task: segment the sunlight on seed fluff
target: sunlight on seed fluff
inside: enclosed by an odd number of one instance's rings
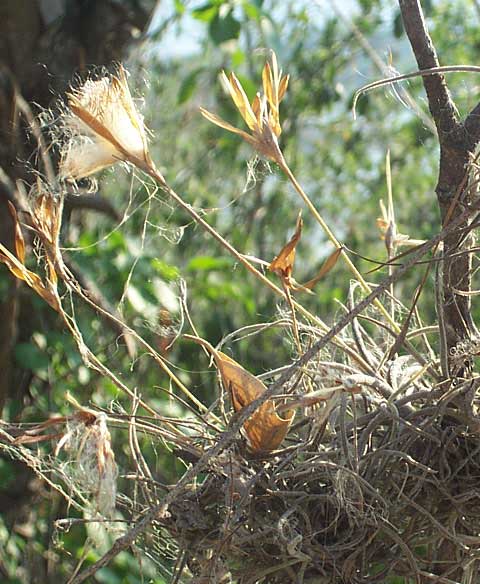
[[[90,175],[119,161],[132,161],[141,166],[148,166],[150,160],[143,118],[137,111],[129,89],[125,70],[121,66],[116,75],[106,76],[98,80],[88,80],[79,88],[68,94],[68,109],[63,118],[64,129],[67,139],[62,149],[59,170],[60,177],[67,180],[76,180]]]

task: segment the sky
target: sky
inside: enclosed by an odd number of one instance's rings
[[[205,31],[205,24],[197,21],[189,15],[190,10],[206,4],[205,0],[187,0],[188,8],[181,20],[182,24],[181,29],[178,25],[169,26],[165,34],[163,34],[157,49],[163,57],[171,58],[189,56],[199,52],[201,48],[201,41]],[[333,0],[295,0],[298,5],[305,7],[312,20],[321,22],[335,13],[332,7]],[[175,13],[175,7],[174,0],[166,0],[158,3],[158,4],[150,26],[150,32],[156,31],[164,23],[173,17]],[[335,0],[337,4],[345,14],[353,15],[358,9],[356,0]],[[278,3],[276,10],[281,10],[282,4]]]

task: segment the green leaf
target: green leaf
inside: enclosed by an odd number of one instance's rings
[[[239,21],[233,16],[232,10],[230,10],[224,15],[220,15],[219,11],[215,15],[210,22],[209,29],[209,33],[212,40],[217,46],[224,42],[229,40],[238,38],[241,26]]]
[[[178,15],[183,15],[185,11],[185,6],[181,0],[174,0],[174,6],[175,10]]]
[[[189,100],[193,94],[196,88],[197,83],[197,79],[203,68],[198,68],[191,72],[182,82],[180,86],[177,101],[179,105]]]
[[[252,19],[253,20],[259,20],[261,16],[261,12],[259,8],[255,3],[247,1],[243,3],[243,7],[244,11],[248,18]]]
[[[238,48],[232,53],[231,60],[231,66],[233,70],[237,69],[238,67],[244,63],[246,57],[244,51],[239,48]]]
[[[216,258],[209,256],[198,256],[189,261],[187,266],[187,270],[192,271],[203,271],[222,270],[231,269],[232,265],[232,260],[228,258]]]
[[[33,344],[29,343],[20,343],[16,345],[14,353],[16,361],[22,368],[37,372],[47,370],[50,360],[47,354],[46,354]]]
[[[173,281],[179,278],[180,274],[178,268],[169,264],[158,258],[153,258],[150,263],[151,267],[155,270],[160,277],[167,281]]]
[[[209,22],[218,14],[219,8],[218,4],[210,2],[199,7],[192,11],[192,17],[200,21],[205,22]]]

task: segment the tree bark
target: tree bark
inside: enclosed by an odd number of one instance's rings
[[[440,148],[439,172],[436,193],[443,226],[460,215],[471,200],[468,178],[470,162],[480,138],[480,105],[475,108],[462,123],[443,74],[434,74],[422,77],[430,111],[436,126]],[[440,304],[437,308],[441,329],[443,361],[448,364],[444,375],[453,379],[467,378],[471,375],[472,358],[471,353],[472,341],[478,334],[471,315],[471,255],[468,250],[472,247],[472,236],[467,222],[445,240],[443,251],[443,274],[441,279]],[[433,43],[427,29],[421,5],[419,0],[399,0],[404,26],[420,70],[438,67],[440,63]]]

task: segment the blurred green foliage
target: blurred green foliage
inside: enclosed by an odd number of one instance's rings
[[[376,225],[380,199],[386,199],[385,154],[391,151],[394,200],[399,231],[417,239],[428,238],[440,228],[435,196],[438,150],[435,137],[414,112],[404,104],[398,87],[384,88],[360,97],[355,122],[350,111],[354,92],[361,85],[383,76],[360,46],[349,19],[386,65],[390,57],[395,68],[402,72],[415,70],[415,61],[404,36],[398,8],[390,2],[375,0],[350,1],[342,18],[328,3],[262,0],[217,0],[201,3],[174,0],[170,25],[161,27],[131,55],[132,82],[144,96],[146,120],[153,133],[151,154],[170,183],[193,207],[204,210],[206,219],[240,251],[270,262],[291,235],[301,202],[276,167],[257,159],[251,149],[237,137],[209,124],[197,112],[201,104],[237,126],[242,123],[217,79],[220,69],[235,70],[250,97],[256,93],[268,47],[275,50],[283,70],[291,75],[291,85],[281,111],[284,131],[281,141],[290,166],[339,239],[361,256],[381,261],[387,256]],[[63,245],[80,272],[123,317],[157,348],[183,318],[179,307],[180,279],[185,281],[189,313],[199,333],[213,344],[239,328],[277,318],[279,300],[253,279],[146,179],[117,170],[105,172],[99,183],[100,194],[111,202],[123,219],[120,223],[91,211],[73,211],[64,230]],[[128,409],[129,403],[110,382],[85,367],[73,341],[50,310],[33,296],[28,301],[34,308],[33,334],[20,335],[14,356],[29,390],[21,402],[12,399],[5,412],[6,419],[41,420],[53,413],[68,414],[71,408],[63,396],[69,390],[80,403],[108,407],[112,401]],[[0,518],[0,579],[7,584],[31,582],[57,582],[67,577],[78,559],[85,556],[85,565],[99,557],[102,547],[88,544],[86,527],[75,525],[65,533],[53,534],[52,521],[75,513],[46,486],[23,519],[13,516]],[[137,387],[146,401],[165,414],[179,407],[159,388],[170,389],[166,377],[151,360],[140,354],[133,361],[118,334],[97,314],[73,301],[76,318],[90,348],[131,387]],[[480,47],[479,18],[473,2],[422,1],[442,64],[476,64]],[[229,345],[237,360],[257,374],[285,363],[293,352],[292,342],[281,328]],[[178,340],[167,354],[181,380],[208,406],[217,396],[215,375],[197,346]],[[174,558],[160,566],[151,560],[123,553],[94,580],[106,584],[167,583]],[[326,322],[332,322],[346,296],[350,275],[340,262],[310,297],[301,300]],[[332,249],[310,216],[304,212],[305,228],[297,253],[295,277],[299,283],[313,277]],[[164,446],[153,447],[145,437],[141,448],[160,482],[173,483],[183,469]],[[465,113],[478,101],[477,78],[455,73],[447,78],[461,112]],[[181,40],[194,32],[200,40],[192,54],[164,55],[165,39],[171,31]],[[115,431],[114,445],[122,475],[128,473],[130,461],[123,432]],[[7,460],[0,460],[0,491],[8,493],[18,469]],[[398,293],[407,303],[422,271],[415,271],[398,285]],[[427,111],[420,79],[404,84],[420,108]],[[435,320],[430,281],[421,308],[426,325]],[[377,265],[352,255],[363,274]],[[368,277],[377,282],[385,269]],[[104,533],[104,547],[113,536]]]

